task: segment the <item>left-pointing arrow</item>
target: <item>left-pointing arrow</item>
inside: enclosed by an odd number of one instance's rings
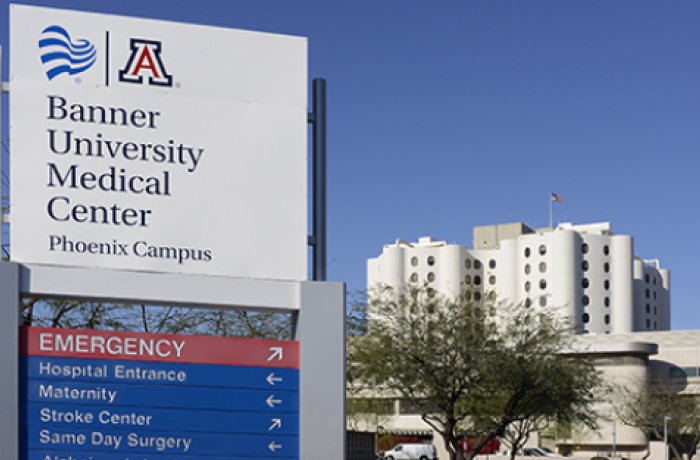
[[[282,448],[283,447],[282,445],[277,443],[274,441],[272,441],[268,446],[269,450],[273,452],[274,452],[277,450]]]
[[[271,421],[272,422],[269,428],[268,427],[268,431],[271,431],[275,429],[280,429],[282,426],[282,420],[278,418],[272,418]]]
[[[284,380],[280,377],[275,376],[274,372],[268,375],[266,379],[269,385],[274,386],[275,384],[283,381]]]
[[[275,359],[279,361],[283,359],[283,348],[281,347],[270,347],[267,349],[271,352],[267,359],[268,363],[269,362]]]
[[[266,400],[267,405],[272,408],[276,406],[274,405],[281,404],[282,402],[282,400],[278,399],[277,398],[276,400],[274,395],[270,395]]]

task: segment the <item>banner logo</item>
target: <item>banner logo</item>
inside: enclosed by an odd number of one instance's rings
[[[130,42],[131,55],[125,67],[119,71],[119,80],[128,83],[146,84],[159,86],[172,87],[172,75],[168,74],[163,63],[161,55],[161,41],[138,39],[132,38]]]
[[[49,80],[50,80],[63,73],[74,75],[85,71],[91,67],[97,60],[97,52],[95,46],[91,42],[84,38],[78,40],[74,43],[66,29],[58,25],[52,25],[42,30],[42,37],[39,41],[38,45],[41,52],[41,62],[47,67],[46,74]]]

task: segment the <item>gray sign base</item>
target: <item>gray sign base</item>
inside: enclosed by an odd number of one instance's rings
[[[305,460],[345,459],[345,375],[344,284],[331,282],[281,281],[80,268],[73,268],[0,262],[0,443],[3,459],[19,459],[19,349],[20,301],[21,297],[62,298],[97,302],[142,303],[153,305],[182,305],[209,308],[285,311],[293,313],[295,337],[300,343],[300,459]]]

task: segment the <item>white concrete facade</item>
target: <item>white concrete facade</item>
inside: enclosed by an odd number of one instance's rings
[[[490,294],[503,302],[531,307],[554,306],[571,319],[579,334],[619,334],[637,331],[669,330],[670,326],[670,275],[668,270],[661,267],[658,260],[648,261],[635,255],[632,236],[613,234],[609,223],[579,225],[561,224],[557,228],[532,229],[522,223],[478,227],[474,229],[474,248],[423,238],[414,244],[401,241],[385,245],[381,255],[368,261],[368,288],[384,284],[400,291],[408,284],[421,285],[425,283],[446,295],[454,295],[465,287],[471,290],[476,301]]]

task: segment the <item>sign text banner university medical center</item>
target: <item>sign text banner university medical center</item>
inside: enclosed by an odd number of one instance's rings
[[[292,280],[306,280],[307,208],[306,146],[307,120],[307,43],[305,38],[28,6],[11,5],[10,107],[11,163],[11,258],[19,262]]]

